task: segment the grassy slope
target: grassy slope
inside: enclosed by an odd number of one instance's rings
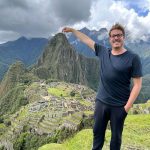
[[[150,138],[149,140],[150,134],[150,115],[128,115],[128,116],[125,122],[125,126],[123,134],[123,139],[122,150],[134,148],[132,149],[134,149],[138,148],[142,150],[149,150],[150,148]],[[49,144],[42,146],[44,147],[39,148],[39,150],[90,150],[92,146],[92,129],[85,129],[76,134],[74,137],[67,140],[62,144]],[[110,132],[111,131],[107,130],[106,135],[106,140],[105,144],[104,149],[108,149],[109,142],[110,138]]]

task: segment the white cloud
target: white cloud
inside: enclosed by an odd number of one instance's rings
[[[15,40],[15,39],[20,37],[20,34],[16,34],[16,32],[10,31],[0,31],[0,44],[3,43],[5,43],[7,41]]]
[[[130,36],[134,39],[139,37],[144,39],[150,32],[149,28],[150,16],[150,11],[147,16],[143,17],[138,16],[134,9],[127,7],[133,1],[127,0],[93,0],[95,1],[89,0],[82,0],[84,1],[79,0],[73,1],[75,0],[54,0],[56,1],[51,0],[47,1],[48,0],[26,0],[22,1],[18,0],[0,0],[0,16],[1,20],[0,25],[0,41],[4,41],[6,40],[14,39],[13,37],[18,37],[19,35],[23,36],[32,37],[49,37],[49,35],[58,31],[64,26],[72,26],[78,29],[86,26],[90,29],[95,29],[99,30],[100,28],[105,27],[109,29],[115,22],[120,22],[131,32]],[[136,2],[139,8],[146,8],[150,10],[150,0],[140,0]],[[6,33],[6,36],[3,35]]]
[[[138,15],[133,8],[130,9],[126,8],[126,3],[125,5],[124,1],[117,1],[109,0],[101,1],[97,0],[92,6],[91,9],[91,13],[90,20],[87,22],[82,22],[81,27],[86,26],[91,29],[94,28],[98,30],[103,27],[106,27],[108,30],[114,23],[118,22],[121,23],[130,34],[129,37],[133,39],[133,40],[138,39],[146,39],[147,35],[150,34],[149,26],[150,18],[150,11],[148,15],[144,17],[142,16],[138,16]],[[75,27],[79,28],[80,24],[76,24]],[[143,4],[143,8],[145,5],[146,4]]]
[[[75,0],[54,0],[56,1],[51,0],[47,1],[48,0],[31,0],[33,1],[27,0],[22,1],[18,0],[1,0],[0,3],[0,19],[1,17],[0,26],[0,35],[2,38],[2,32],[5,33],[12,31],[11,32],[21,35],[29,37],[49,37],[51,33],[53,33],[57,31],[60,27],[65,25],[68,24],[73,24],[80,21],[85,20],[85,21],[89,19],[90,13],[90,8],[92,0],[89,0],[88,4],[86,0],[81,0],[83,1],[78,0],[74,1]],[[2,42],[4,39],[1,38]],[[10,37],[8,40],[11,39]],[[83,10],[84,7],[84,12]]]

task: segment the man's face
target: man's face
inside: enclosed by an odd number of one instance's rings
[[[122,31],[117,29],[115,29],[111,31],[109,39],[111,45],[113,49],[117,49],[115,50],[122,48],[124,43],[124,37]]]

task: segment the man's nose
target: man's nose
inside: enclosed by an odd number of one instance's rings
[[[119,38],[116,34],[114,38],[115,39],[119,39]]]

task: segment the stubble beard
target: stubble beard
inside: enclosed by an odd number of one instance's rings
[[[119,44],[119,46],[116,46],[112,47],[113,49],[117,51],[123,48],[123,43],[121,41],[117,40],[112,43],[118,42]]]

